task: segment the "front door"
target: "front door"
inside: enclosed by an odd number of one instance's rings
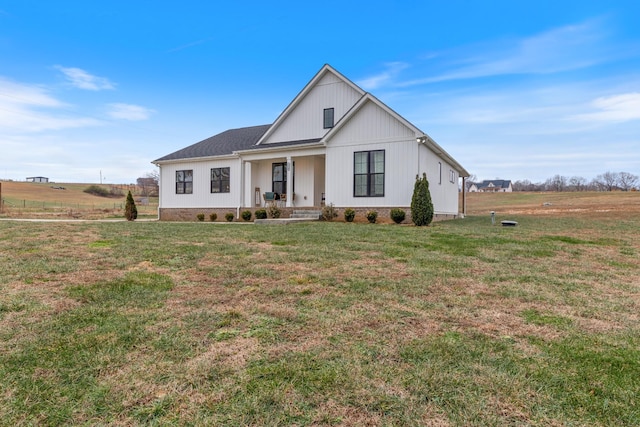
[[[272,192],[279,194],[286,193],[287,185],[287,177],[286,162],[284,163],[272,163]]]

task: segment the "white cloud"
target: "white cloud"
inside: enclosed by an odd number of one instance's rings
[[[115,85],[106,78],[95,76],[82,69],[73,67],[65,67],[57,65],[55,68],[62,72],[66,78],[73,86],[81,89],[94,91],[115,89]]]
[[[0,129],[3,134],[12,133],[28,133],[101,125],[100,121],[92,118],[80,117],[62,113],[58,110],[68,107],[66,104],[51,96],[46,88],[41,86],[19,83],[0,77]]]
[[[556,28],[527,38],[489,42],[463,47],[446,52],[442,52],[436,57],[440,63],[432,65],[431,69],[442,67],[443,71],[432,76],[408,80],[397,85],[403,87],[454,80],[517,74],[547,74],[580,69],[607,62],[612,60],[636,55],[639,50],[637,46],[620,46],[614,49],[608,44],[607,35],[600,20],[593,20],[578,24]]]
[[[357,82],[359,86],[366,90],[371,90],[376,89],[384,85],[391,83],[401,71],[409,67],[409,65],[405,63],[401,62],[384,63],[386,70],[376,75],[365,78]]]
[[[142,106],[120,103],[109,104],[109,110],[107,114],[112,118],[116,119],[120,119],[132,121],[139,121],[146,120],[156,111]]]
[[[616,123],[636,120],[640,120],[640,93],[634,92],[603,97],[600,97],[591,102],[591,107],[599,111],[575,115],[571,117],[580,121],[592,121]]]

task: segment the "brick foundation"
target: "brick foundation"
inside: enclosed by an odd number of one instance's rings
[[[216,222],[227,222],[225,216],[228,213],[233,213],[234,217],[234,221],[244,222],[241,217],[238,219],[238,212],[236,208],[161,208],[159,211],[159,219],[162,221],[198,221],[197,214],[204,214],[205,218],[204,221],[209,222],[209,216],[212,212],[217,214]],[[361,207],[355,208],[356,216],[354,222],[367,222],[366,216],[367,212],[372,210],[377,211],[378,215],[377,222],[382,223],[390,223],[394,222],[390,218],[390,212],[392,208],[384,208]],[[434,214],[433,221],[438,221],[458,218],[460,215],[446,214]],[[281,218],[286,218],[290,217],[294,210],[306,210],[303,208],[284,208],[280,208],[281,214]],[[344,221],[344,212],[346,208],[337,208],[336,206],[335,210],[338,215],[334,221]],[[402,224],[411,224],[411,211],[409,207],[402,208],[406,213],[406,217]],[[252,220],[255,219],[255,211],[262,208],[240,208],[240,216],[243,211],[248,210],[252,212]],[[307,210],[321,210],[321,208],[307,208]]]

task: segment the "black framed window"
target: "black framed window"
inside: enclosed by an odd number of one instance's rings
[[[211,168],[211,193],[230,193],[230,167],[224,167],[222,168]]]
[[[287,185],[287,166],[286,162],[284,163],[272,163],[272,192],[279,194],[286,193]]]
[[[324,129],[332,128],[334,125],[334,108],[325,108],[323,114],[323,125]]]
[[[193,170],[180,170],[176,172],[176,194],[193,194]]]
[[[373,151],[354,152],[354,197],[384,197],[385,150],[377,150]]]

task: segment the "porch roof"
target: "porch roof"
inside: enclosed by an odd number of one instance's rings
[[[297,145],[318,143],[322,138],[304,140],[290,141],[259,145],[255,145],[265,133],[272,125],[255,126],[228,130],[179,150],[155,160],[151,163],[208,157],[228,156],[238,152],[268,150]]]

